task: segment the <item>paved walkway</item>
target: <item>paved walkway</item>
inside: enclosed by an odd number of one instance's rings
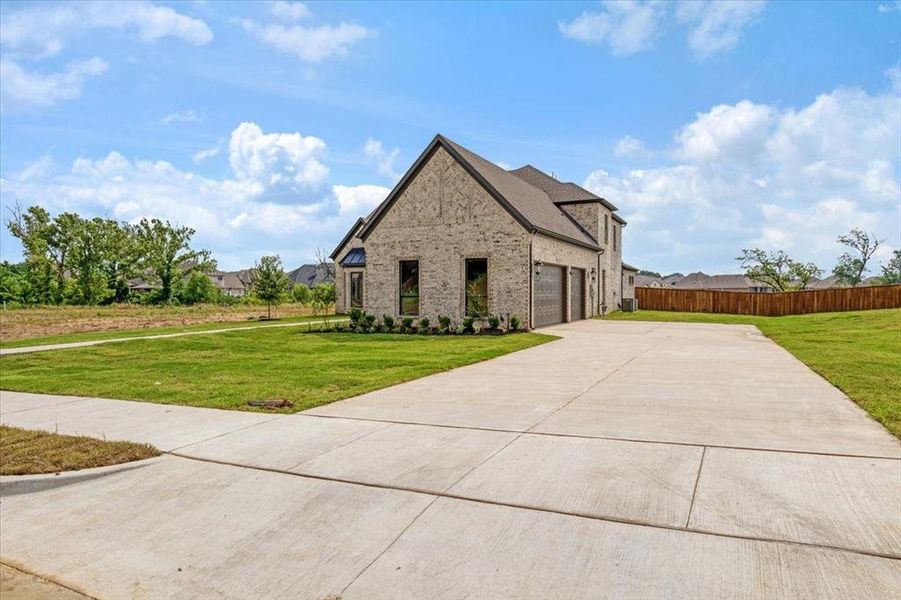
[[[197,335],[223,333],[255,329],[289,327],[325,324],[325,319],[315,321],[303,321],[229,327],[212,329],[128,337],[113,338],[101,340],[37,345],[33,346],[9,348],[0,348],[0,356],[56,350],[72,348],[87,347],[111,343],[139,340],[148,340]],[[327,322],[331,323],[341,318],[333,318]],[[111,331],[110,336],[117,332]]]
[[[831,385],[751,327],[586,321],[552,328],[563,340],[290,416],[233,412],[95,399],[0,393],[0,418],[4,423],[151,442],[170,454],[133,467],[89,477],[60,476],[33,483],[3,483],[1,560],[102,598],[164,597],[521,598],[886,598],[901,590],[901,445]]]

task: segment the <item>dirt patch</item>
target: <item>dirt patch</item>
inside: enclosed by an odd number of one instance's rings
[[[214,305],[199,305],[183,307],[158,307],[135,305],[112,305],[103,307],[75,306],[45,307],[13,309],[0,309],[0,342],[9,342],[21,339],[85,332],[115,331],[156,327],[168,327],[219,322],[226,323],[265,319],[266,307],[250,305],[224,306]],[[288,304],[277,307],[278,318],[312,315],[312,308],[297,304]]]
[[[31,574],[0,563],[0,596],[5,600],[84,600],[92,598]]]

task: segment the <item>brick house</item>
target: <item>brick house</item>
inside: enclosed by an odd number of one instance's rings
[[[367,217],[358,219],[331,255],[336,264],[336,301],[338,313],[356,306],[376,315],[427,317],[434,321],[440,314],[452,317],[457,324],[465,315],[484,316],[492,313],[507,321],[512,314],[519,317],[523,327],[537,327],[581,319],[620,308],[622,297],[622,231],[625,223],[611,203],[575,184],[560,181],[530,166],[508,171],[438,134],[381,204]]]

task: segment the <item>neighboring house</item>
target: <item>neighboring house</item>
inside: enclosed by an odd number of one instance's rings
[[[638,275],[638,269],[626,263],[622,263],[622,298],[627,299],[635,299],[635,292],[636,282]]]
[[[575,184],[559,181],[531,166],[508,171],[438,134],[381,204],[366,218],[359,218],[330,256],[336,263],[336,308],[340,313],[355,305],[372,314],[435,318],[445,314],[458,322],[466,315],[518,316],[525,327],[536,327],[585,318],[604,311],[617,310],[621,301],[621,263],[622,231],[625,224],[608,201]]]
[[[635,277],[635,287],[654,288],[669,287],[662,278],[654,276],[637,274]]]
[[[140,278],[134,278],[129,280],[129,290],[136,293],[140,294],[144,294],[152,291],[158,289],[158,286],[150,283]]]
[[[209,277],[216,288],[224,294],[233,297],[243,297],[251,287],[245,284],[239,276],[238,272],[213,271],[209,275]]]
[[[683,277],[670,286],[675,289],[690,289],[716,291],[754,292],[759,293],[766,293],[774,291],[772,287],[756,281],[741,274],[708,275],[702,272],[696,272]]]
[[[330,263],[327,265],[305,264],[291,271],[287,274],[293,285],[302,284],[312,288],[316,285],[323,284],[329,284],[334,282],[334,265]]]

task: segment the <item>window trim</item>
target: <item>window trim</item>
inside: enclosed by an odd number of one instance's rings
[[[490,313],[490,296],[489,292],[490,278],[490,259],[486,256],[474,256],[463,258],[463,315],[469,317],[477,317],[486,318]],[[485,265],[485,273],[486,277],[485,290],[485,298],[486,314],[480,315],[470,314],[468,309],[469,305],[468,282],[469,261],[484,261]]]
[[[349,272],[349,299],[348,304],[350,308],[363,308],[364,304],[364,272],[357,270]],[[359,305],[354,304],[354,279],[358,276],[359,278],[360,291],[359,298]]]
[[[421,273],[420,262],[418,258],[416,259],[404,259],[398,260],[398,269],[397,273],[398,289],[398,315],[409,317],[418,317],[421,313],[421,295],[420,291]],[[403,302],[404,298],[410,298],[415,297],[411,294],[403,294],[402,286],[403,282],[403,263],[416,263],[416,288],[417,292],[415,296],[417,300],[417,311],[414,313],[407,313],[403,312],[404,303]]]

